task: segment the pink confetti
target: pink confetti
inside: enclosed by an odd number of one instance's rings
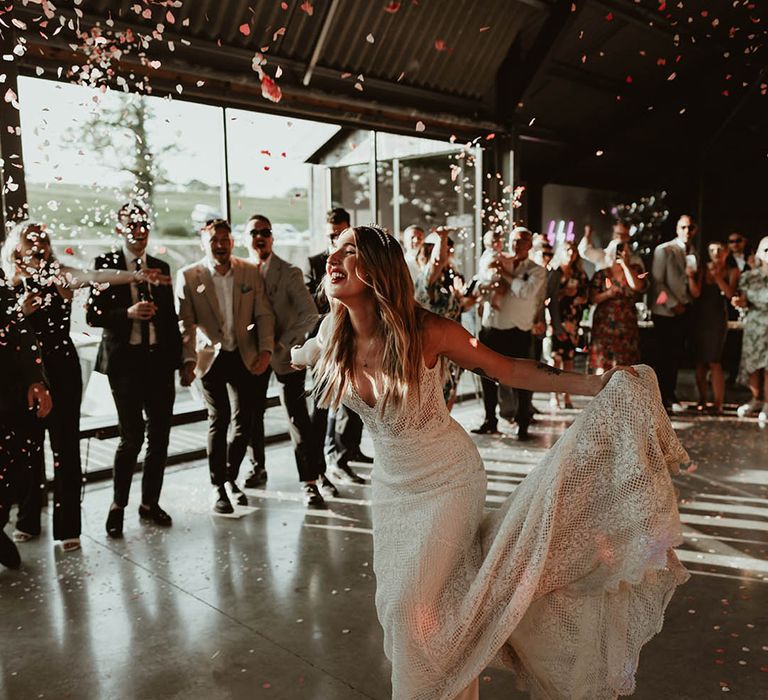
[[[446,50],[446,45],[444,40],[440,39],[439,39],[434,42],[435,49],[438,51],[442,51]]]
[[[239,26],[239,30],[245,37],[250,36],[251,32],[250,26],[248,23],[244,23]]]
[[[393,14],[397,12],[401,8],[401,3],[393,1],[394,2],[390,2],[385,6],[384,11]]]
[[[668,300],[668,296],[665,291],[661,291],[658,296],[656,302],[657,304],[661,305],[665,304]]]
[[[300,5],[299,9],[304,12],[309,16],[313,16],[314,8],[310,0],[306,0]]]
[[[262,96],[271,101],[276,103],[280,101],[282,97],[282,93],[280,88],[274,80],[265,74],[261,79]]]

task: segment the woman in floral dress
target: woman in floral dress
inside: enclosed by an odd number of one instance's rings
[[[739,282],[740,295],[733,299],[734,305],[746,310],[739,380],[747,383],[752,394],[752,400],[738,409],[738,414],[743,417],[757,412],[761,421],[768,421],[768,235],[760,241],[755,256],[755,268],[742,273]],[[762,387],[762,407],[760,399]]]
[[[599,375],[615,366],[636,364],[640,359],[638,322],[635,302],[646,286],[645,276],[641,267],[630,263],[631,254],[627,244],[619,244],[615,261],[612,265],[597,272],[590,282],[590,302],[597,305],[593,318],[590,351],[590,368]]]

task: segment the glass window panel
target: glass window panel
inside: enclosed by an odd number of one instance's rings
[[[227,109],[226,114],[231,217],[239,243],[249,244],[244,229],[248,218],[257,213],[267,216],[271,221],[274,233],[274,249],[277,254],[290,262],[303,268],[310,253],[310,207],[313,189],[313,167],[305,161],[312,155],[340,129],[337,125],[239,110]]]

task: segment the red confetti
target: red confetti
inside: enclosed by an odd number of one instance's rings
[[[248,23],[244,23],[239,26],[239,30],[243,35],[247,37],[251,34],[251,30],[249,25]]]
[[[64,252],[68,255],[74,255],[74,251],[73,248],[69,247],[67,247]]]
[[[261,80],[262,97],[276,103],[280,101],[282,97],[282,93],[280,88],[274,80],[265,74]]]
[[[314,8],[310,0],[306,0],[300,5],[299,9],[304,12],[309,16],[313,16]]]
[[[605,15],[605,20],[608,21],[612,21],[613,19],[613,14],[610,12]]]
[[[286,2],[281,2],[281,9],[286,10],[288,9],[288,3]]]
[[[626,82],[627,84],[631,84],[633,81],[633,80],[632,76],[628,75],[626,77]]]
[[[435,49],[438,51],[443,51],[446,49],[446,45],[444,40],[440,39],[439,39],[434,42]]]
[[[388,5],[384,7],[385,12],[393,14],[397,12],[401,6],[401,2],[392,2],[388,3]]]
[[[666,0],[659,0],[659,5],[658,9],[660,13],[661,12],[665,11],[666,7]]]
[[[493,140],[495,137],[495,133],[489,133],[485,138],[486,141]]]

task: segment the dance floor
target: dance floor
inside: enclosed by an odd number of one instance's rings
[[[51,545],[48,523],[42,538],[22,546],[23,568],[18,571],[0,570],[0,616],[3,640],[0,668],[0,698],[150,699],[171,698],[264,698],[324,700],[389,699],[389,670],[374,609],[369,486],[342,485],[342,496],[322,511],[307,511],[301,503],[291,451],[285,444],[268,449],[269,482],[266,490],[249,492],[252,505],[227,518],[210,514],[206,464],[201,461],[168,469],[162,503],[175,519],[168,531],[138,522],[135,482],[123,541],[107,540],[103,527],[111,493],[106,483],[88,485],[84,505],[83,551],[65,555]],[[768,697],[768,430],[754,421],[684,415],[674,423],[699,470],[677,477],[686,540],[678,555],[694,574],[670,602],[664,631],[647,645],[642,654],[635,698],[646,700],[721,698],[725,692],[749,700]],[[495,507],[524,478],[577,412],[541,415],[533,429],[534,441],[520,444],[511,436],[477,438],[489,473],[488,507]],[[482,675],[481,696],[484,700],[522,699],[509,673],[490,668]],[[481,405],[474,400],[455,409],[457,420],[470,427],[480,423]],[[360,465],[359,471],[368,478],[371,469]]]

